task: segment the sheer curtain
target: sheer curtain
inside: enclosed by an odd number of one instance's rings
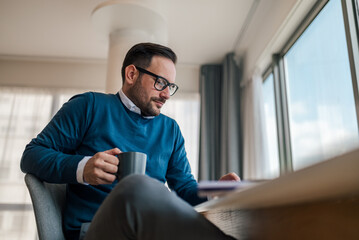
[[[32,211],[30,198],[26,187],[24,183],[24,175],[20,169],[20,160],[26,144],[42,130],[56,111],[74,92],[65,90],[58,90],[15,87],[0,87],[0,189],[0,227],[0,239],[20,239],[18,240],[36,239],[36,232],[35,219]]]
[[[49,92],[43,91],[34,91],[30,89],[18,88],[6,88],[2,87],[0,90],[0,182],[0,192],[5,194],[0,194],[0,204],[1,208],[0,215],[0,239],[35,239],[36,233],[36,228],[33,214],[30,210],[31,202],[24,183],[23,174],[20,170],[20,159],[25,146],[31,139],[38,132],[44,127],[50,116],[52,97]]]
[[[199,114],[200,108],[199,93],[185,93],[183,94],[177,94],[166,103],[161,110],[161,114],[162,113],[176,120],[181,130],[183,136],[185,140],[185,145],[193,176],[194,174],[195,179],[198,179],[198,154],[199,132]]]
[[[270,160],[268,156],[268,152],[266,130],[263,98],[262,89],[262,78],[256,71],[251,79],[241,83],[242,100],[241,103],[243,111],[242,117],[243,127],[243,143],[244,179],[252,180],[257,179],[267,179],[272,177],[269,171],[266,170],[270,168]]]
[[[200,142],[200,150],[199,179],[204,180],[214,180],[229,172],[235,172],[242,176],[241,141],[240,114],[239,84],[240,82],[240,69],[235,59],[234,53],[228,53],[222,65],[202,65],[201,70],[200,88],[201,94],[201,119]]]

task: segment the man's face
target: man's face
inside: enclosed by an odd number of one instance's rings
[[[161,91],[156,90],[154,86],[155,81],[155,77],[142,73],[140,77],[137,78],[133,86],[129,88],[127,93],[129,98],[133,101],[135,105],[141,109],[142,115],[147,116],[156,116],[160,114],[160,110],[165,102],[170,98],[170,95],[168,87]],[[162,57],[154,56],[149,67],[146,70],[165,78],[171,83],[174,83],[176,75],[176,71],[174,63],[169,59]]]

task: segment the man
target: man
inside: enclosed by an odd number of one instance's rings
[[[195,205],[207,200],[197,197],[197,183],[192,175],[184,147],[184,141],[179,128],[174,120],[160,114],[161,107],[179,89],[175,83],[176,70],[175,65],[177,57],[171,49],[160,45],[149,43],[141,43],[132,47],[126,55],[122,68],[123,87],[118,94],[86,93],[75,96],[63,106],[41,133],[26,146],[21,162],[22,171],[34,174],[41,179],[48,182],[68,184],[66,207],[64,214],[64,229],[67,239],[79,239],[80,229],[84,232],[91,222],[85,239],[194,239],[207,236],[216,239],[227,239],[225,235],[208,221],[197,213],[187,203]],[[116,156],[121,152],[134,151],[147,153],[146,176],[133,175],[125,178],[118,183],[114,175],[117,171],[118,160]],[[229,174],[221,178],[227,180],[240,180],[236,174]],[[171,194],[164,186],[165,181],[173,192]],[[174,191],[179,197],[175,196]]]

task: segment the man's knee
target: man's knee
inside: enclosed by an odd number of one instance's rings
[[[130,186],[135,188],[139,188],[149,183],[149,182],[153,182],[155,181],[159,183],[160,183],[159,181],[152,178],[146,175],[138,174],[134,174],[127,176],[119,181],[118,185],[123,185]]]
[[[148,199],[149,196],[158,193],[162,193],[169,190],[164,186],[164,184],[153,178],[143,175],[134,174],[129,176],[128,176],[121,180],[113,190],[112,189],[111,195],[115,195],[112,197],[118,198],[119,201],[131,201],[133,204],[137,201],[142,201]]]

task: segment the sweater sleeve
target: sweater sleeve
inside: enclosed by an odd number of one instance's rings
[[[40,134],[27,145],[23,154],[20,165],[21,169],[24,173],[31,173],[45,181],[55,183],[77,183],[76,176],[76,172],[78,164],[84,157],[83,155],[76,155],[76,150],[80,144],[88,128],[91,113],[91,109],[93,105],[93,93],[87,93],[75,96],[66,102]]]
[[[192,175],[190,165],[187,156],[184,144],[184,139],[177,124],[176,124],[175,133],[176,139],[174,149],[169,164],[166,177],[169,187],[175,191],[181,198],[192,205],[196,205],[201,203],[207,200],[207,198],[202,198],[198,197],[197,190],[198,183],[197,182]]]

